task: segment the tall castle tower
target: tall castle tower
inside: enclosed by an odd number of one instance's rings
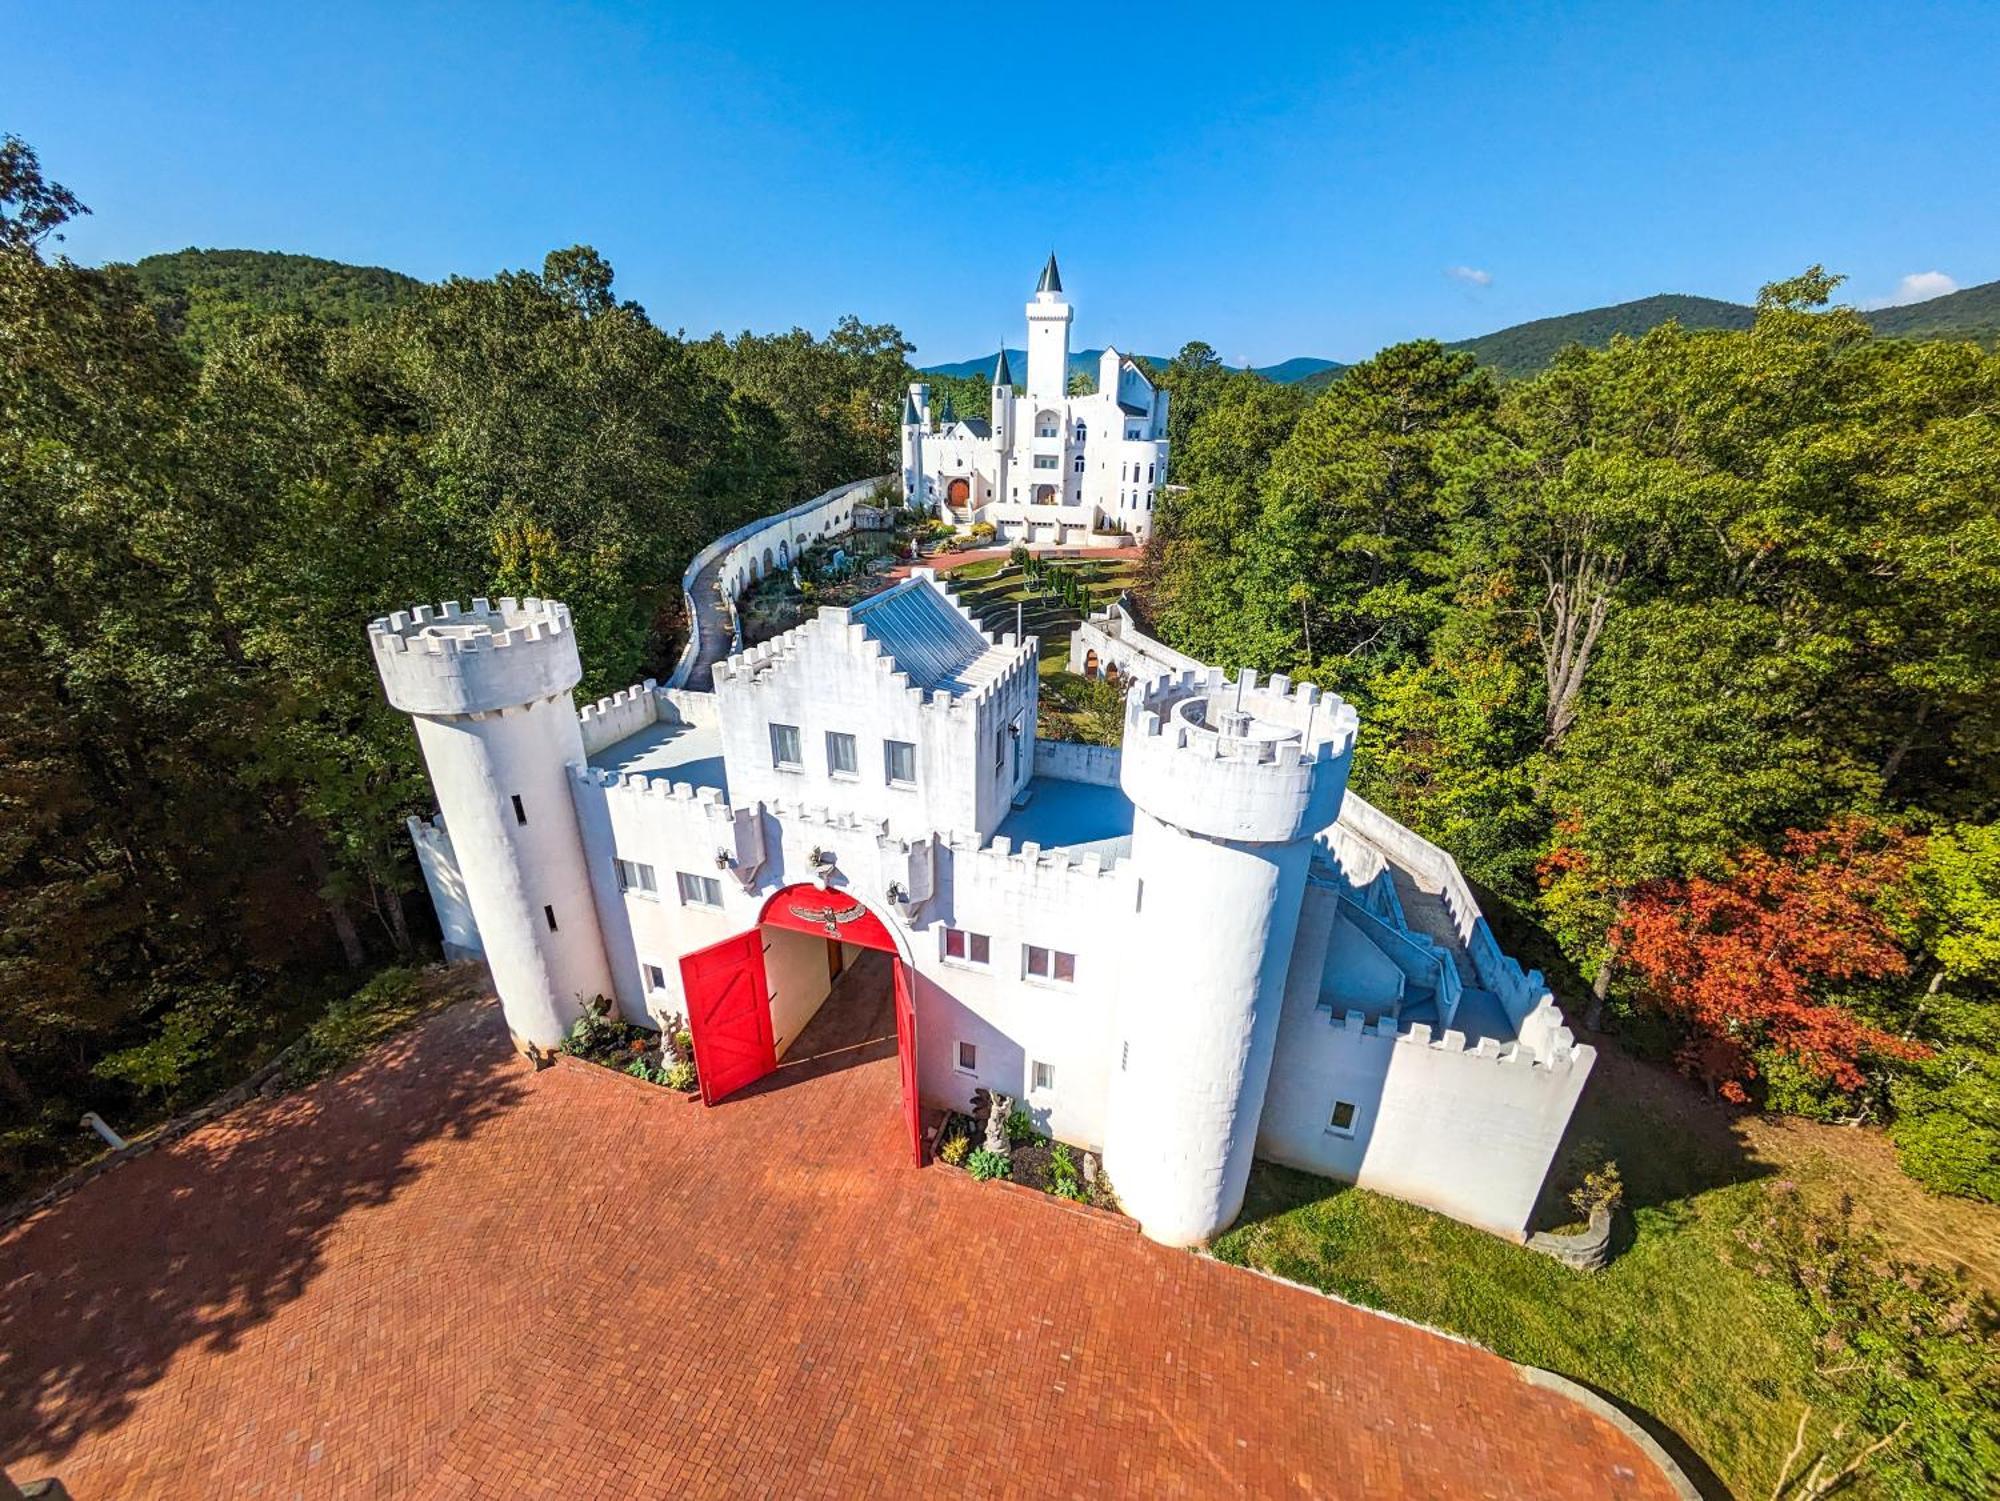
[[[1176,1245],[1198,1244],[1221,1232],[1240,1212],[1263,1105],[1314,835],[1339,817],[1357,728],[1357,715],[1344,701],[1279,676],[1260,689],[1248,669],[1233,681],[1215,669],[1137,685],[1128,696],[1120,782],[1135,806],[1131,861],[1138,880],[1138,910],[1117,1004],[1117,1054],[1105,1135],[1105,1162],[1123,1202],[1152,1239]]]
[[[923,441],[926,425],[929,385],[914,381],[909,387],[900,421],[903,498],[909,504],[923,504],[924,468]]]
[[[568,607],[533,597],[415,607],[371,622],[370,641],[390,704],[412,716],[511,1034],[519,1048],[551,1049],[558,1044],[589,998],[614,995],[566,767],[586,760],[571,691],[582,675]]]
[[[1064,297],[1056,258],[1052,252],[1039,280],[1034,298],[1025,307],[1028,326],[1028,369],[1026,393],[1032,402],[1059,402],[1066,396],[1070,329],[1074,311]]]
[[[994,497],[1003,502],[1010,498],[1009,484],[1014,434],[1014,391],[1013,376],[1003,340],[992,379],[991,402],[991,432],[996,460]]]

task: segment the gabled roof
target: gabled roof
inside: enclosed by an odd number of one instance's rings
[[[1000,674],[1015,654],[992,643],[934,582],[914,577],[849,608],[848,621],[862,626],[914,685],[928,692],[942,689],[957,696]]]
[[[1045,292],[1062,293],[1062,287],[1055,254],[1052,250],[1036,288],[1037,293]]]
[[[1005,348],[1003,345],[998,358],[992,383],[995,387],[1004,386],[1011,387],[1014,383]]]
[[[969,433],[972,437],[984,440],[990,438],[992,434],[990,423],[986,419],[976,418],[962,419],[959,425]]]

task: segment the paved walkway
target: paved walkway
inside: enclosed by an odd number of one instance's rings
[[[698,623],[698,652],[685,686],[689,691],[713,692],[712,667],[727,658],[733,646],[733,624],[729,607],[720,584],[720,575],[727,555],[726,551],[696,574],[692,596]]]
[[[776,1082],[713,1110],[585,1064],[532,1073],[511,1056],[493,1006],[450,1011],[340,1078],[238,1114],[109,1174],[0,1239],[0,1458],[18,1478],[60,1474],[80,1501],[169,1496],[555,1497],[952,1495],[1652,1498],[1670,1493],[1621,1434],[1487,1354],[1140,1238],[1128,1228],[937,1168],[912,1169],[902,1148],[893,1055]]]

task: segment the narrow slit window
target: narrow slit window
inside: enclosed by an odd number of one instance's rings
[[[552,932],[559,931],[556,916],[552,905],[545,904],[544,909],[545,917],[548,929]]]
[[[523,802],[520,794],[512,794],[511,799],[512,808],[518,825],[525,825],[527,821]]]

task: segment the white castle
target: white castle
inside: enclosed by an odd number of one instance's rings
[[[518,1047],[553,1049],[592,998],[609,998],[631,1023],[686,1016],[710,1104],[772,1072],[863,948],[888,954],[912,1150],[924,1160],[923,1110],[966,1109],[976,1088],[1016,1098],[1053,1137],[1100,1153],[1124,1205],[1155,1240],[1199,1244],[1239,1214],[1253,1154],[1400,1195],[1512,1238],[1521,1238],[1595,1054],[1575,1042],[1540,977],[1503,956],[1452,860],[1347,790],[1358,721],[1352,706],[1311,686],[1202,668],[1142,635],[1119,606],[1086,620],[1071,640],[1073,666],[1130,683],[1119,749],[1037,738],[1037,641],[987,633],[928,569],[724,660],[720,641],[692,642],[671,687],[649,681],[577,711],[578,647],[566,607],[533,597],[422,607],[374,621],[369,634],[390,702],[413,716],[442,814],[411,829],[450,952],[485,957]],[[690,569],[691,586],[725,591],[844,524],[862,487],[851,486],[717,542]],[[688,689],[707,660],[713,691]]]
[[[1074,398],[1068,394],[1069,337],[1074,308],[1065,300],[1055,256],[1051,254],[1027,312],[1027,387],[1018,390],[1004,347],[993,373],[990,420],[932,410],[929,384],[910,385],[901,420],[901,484],[904,500],[961,525],[990,522],[1001,540],[1029,545],[1079,545],[1094,533],[1148,538],[1157,495],[1168,480],[1167,394],[1158,390],[1137,362],[1109,347],[1101,355],[1094,394]]]

